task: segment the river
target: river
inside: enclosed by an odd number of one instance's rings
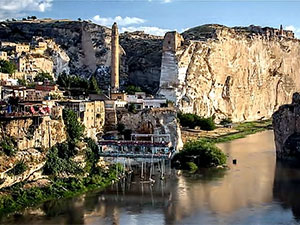
[[[228,156],[228,170],[212,169],[202,171],[194,176],[188,173],[179,174],[173,170],[171,176],[164,181],[157,180],[153,186],[139,183],[137,177],[133,177],[126,181],[113,185],[105,191],[89,193],[78,197],[47,202],[37,207],[27,209],[2,221],[3,224],[75,224],[100,225],[104,224],[141,225],[180,224],[184,225],[193,224],[264,224],[300,224],[300,169],[285,163],[276,162],[276,157],[273,136],[273,131],[266,131],[240,139],[218,145]],[[237,160],[237,164],[232,163],[233,158]]]

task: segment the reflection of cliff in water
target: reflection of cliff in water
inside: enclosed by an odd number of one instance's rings
[[[294,216],[299,222],[300,218],[300,165],[295,162],[286,162],[278,161],[276,167],[274,183],[273,194],[275,200],[279,200],[283,208],[287,209],[291,208]]]

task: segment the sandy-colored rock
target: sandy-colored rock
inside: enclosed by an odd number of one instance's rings
[[[175,102],[178,107],[184,112],[190,112],[206,117],[214,115],[217,119],[231,117],[234,122],[256,120],[271,117],[272,113],[281,105],[289,102],[294,92],[300,90],[300,41],[291,37],[271,36],[251,30],[252,34],[245,30],[229,28],[222,26],[207,25],[205,33],[202,26],[202,34],[198,28],[192,33],[193,29],[183,34],[187,39],[176,46],[175,51],[167,50],[163,51],[160,84],[159,94],[165,95],[169,99]],[[190,40],[193,38],[198,40]]]
[[[132,129],[135,133],[156,134],[170,134],[171,138],[171,142],[173,147],[178,150],[182,148],[183,144],[181,138],[181,133],[179,125],[177,121],[177,115],[176,111],[172,108],[166,108],[156,109],[152,108],[154,109],[144,110],[139,112],[135,114],[134,113],[124,112],[118,116],[118,122],[124,124],[126,129]]]

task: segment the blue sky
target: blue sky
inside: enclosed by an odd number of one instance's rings
[[[20,18],[30,15],[35,15],[41,18],[51,17],[57,19],[61,18],[74,19],[80,18],[88,20],[89,19],[99,24],[109,26],[116,20],[119,24],[120,30],[123,31],[143,30],[150,33],[163,35],[166,30],[176,30],[180,32],[186,29],[199,25],[210,23],[214,23],[223,24],[229,26],[247,26],[252,24],[264,26],[268,26],[279,27],[280,23],[286,28],[293,29],[299,37],[300,35],[300,22],[299,18],[300,8],[300,1],[273,1],[269,0],[265,1],[258,0],[252,1],[245,1],[241,0],[235,1],[226,1],[222,0],[218,1],[180,0],[0,0],[0,19],[13,18]]]

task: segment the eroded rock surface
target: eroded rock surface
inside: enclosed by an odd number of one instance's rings
[[[273,124],[277,157],[282,158],[300,157],[300,93],[294,93],[292,103],[280,106],[278,110],[273,114]]]
[[[270,118],[272,114],[280,105],[288,103],[294,92],[300,90],[300,41],[294,38],[292,33],[285,31],[284,35],[278,35],[276,29],[268,28],[229,28],[218,25],[206,25],[183,32],[184,41],[180,39],[176,33],[167,34],[164,42],[159,93],[166,96],[175,103],[182,111],[194,113],[203,116],[214,116],[218,119],[231,117],[234,122],[247,121]]]
[[[181,137],[181,133],[179,125],[177,121],[177,114],[175,110],[171,108],[163,108],[161,109],[154,109],[144,110],[137,113],[136,114],[127,112],[123,112],[118,115],[118,122],[124,124],[126,129],[130,129],[137,133],[154,134],[170,134],[171,138],[172,146],[176,149],[181,149],[183,145]]]

